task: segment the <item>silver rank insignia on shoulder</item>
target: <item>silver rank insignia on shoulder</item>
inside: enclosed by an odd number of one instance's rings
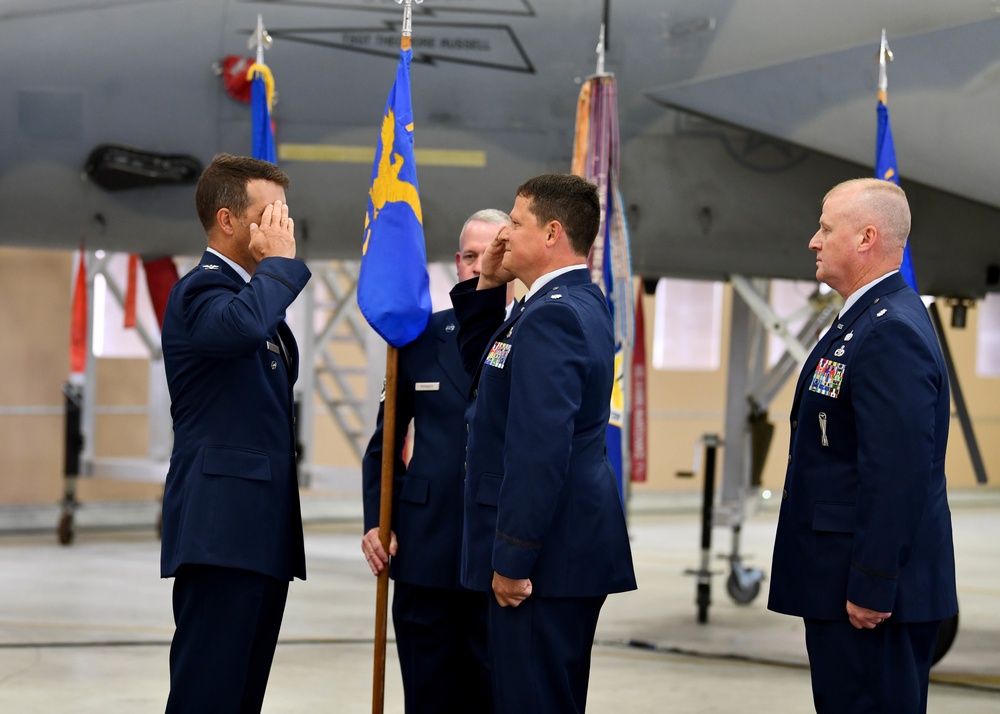
[[[845,342],[850,341],[853,337],[853,330],[846,335],[845,334],[844,340]]]
[[[221,266],[214,264],[209,264],[200,266],[204,269],[215,270],[219,270]]]
[[[834,353],[836,357],[840,357],[844,355],[845,351],[845,348],[842,344]]]
[[[550,295],[551,299],[558,299],[562,297],[562,294],[557,294]]]
[[[449,323],[445,328],[446,333],[450,333],[454,331],[456,327],[454,323]]]
[[[507,335],[506,333],[505,339],[509,339],[512,335],[513,329],[513,325],[508,331]]]
[[[881,309],[876,315],[876,317],[882,317],[885,313],[886,315],[887,310],[886,308]]]

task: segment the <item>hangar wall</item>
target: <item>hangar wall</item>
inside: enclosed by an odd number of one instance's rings
[[[63,490],[63,398],[61,386],[67,379],[70,324],[70,278],[73,269],[71,252],[0,247],[0,334],[5,336],[0,382],[0,505],[59,503]],[[696,442],[703,433],[722,433],[725,387],[725,359],[721,370],[706,372],[649,370],[649,481],[633,485],[634,492],[700,491],[700,479],[678,479],[675,473],[692,469]],[[98,406],[117,407],[98,415],[96,453],[101,456],[142,457],[147,451],[146,418],[130,409],[145,404],[148,377],[145,359],[101,359],[98,363]],[[975,376],[976,309],[969,312],[967,329],[947,331],[987,470],[995,486],[1000,480],[1000,379]],[[159,498],[162,488],[160,484],[97,478],[80,478],[78,496],[81,502],[147,500]],[[794,387],[789,383],[780,391],[770,412],[776,431],[764,473],[765,487],[781,488],[788,437],[787,415]],[[324,464],[347,469],[359,468],[358,463],[327,415],[317,412],[317,451]],[[953,418],[947,465],[951,488],[975,486],[973,470],[957,418]],[[645,296],[647,350],[653,341],[653,297]],[[722,324],[728,325],[732,292],[727,287]],[[727,354],[728,340],[724,330],[721,353]]]

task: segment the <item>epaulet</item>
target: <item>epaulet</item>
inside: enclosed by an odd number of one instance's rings
[[[884,305],[879,308],[879,304],[881,300],[881,297],[876,297],[872,304],[869,308],[869,312],[872,312],[876,318],[880,318],[885,316],[889,312],[888,308]]]

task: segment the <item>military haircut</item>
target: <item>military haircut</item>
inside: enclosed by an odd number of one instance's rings
[[[470,223],[477,222],[482,222],[490,225],[501,226],[510,224],[510,215],[499,209],[488,208],[479,210],[473,214],[465,221],[459,235],[459,240],[461,244],[461,237]]]
[[[865,177],[845,181],[832,188],[824,198],[824,203],[829,196],[842,190],[857,190],[860,201],[855,205],[863,222],[875,224],[880,232],[890,243],[898,248],[905,245],[911,226],[911,216],[906,195],[902,188],[890,181],[875,178]]]
[[[202,173],[197,185],[195,196],[196,209],[201,222],[207,233],[211,230],[215,222],[216,215],[221,208],[228,208],[235,216],[243,216],[249,207],[250,201],[247,189],[248,182],[259,179],[274,183],[286,189],[290,183],[289,177],[273,163],[253,158],[220,153],[214,157],[211,163]]]
[[[530,209],[540,226],[554,220],[560,223],[568,236],[571,247],[577,255],[588,256],[600,226],[600,203],[595,185],[575,175],[569,174],[545,174],[525,181],[518,189],[516,194],[530,200]]]

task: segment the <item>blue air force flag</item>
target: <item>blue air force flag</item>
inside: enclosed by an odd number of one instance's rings
[[[276,155],[270,113],[273,91],[273,80],[270,72],[266,65],[255,63],[248,69],[248,76],[251,80],[252,157],[271,162],[276,164]]]
[[[392,346],[400,347],[414,340],[425,329],[431,310],[431,304],[421,212],[413,147],[413,126],[409,70],[412,54],[408,38],[403,38],[396,78],[385,107],[380,136],[375,155],[365,220],[360,273],[357,293],[359,308],[371,327]]]
[[[878,122],[877,127],[875,173],[876,178],[887,180],[899,185],[899,176],[896,161],[896,157],[887,106],[880,99],[877,109]],[[900,272],[909,286],[915,291],[919,292],[912,263],[909,240],[904,250]]]

